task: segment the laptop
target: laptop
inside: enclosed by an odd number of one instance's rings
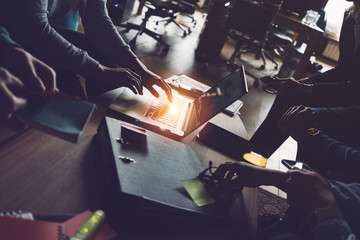
[[[125,88],[117,99],[109,107],[111,111],[122,115],[138,125],[154,130],[162,134],[177,137],[185,137],[205,123],[228,106],[248,92],[244,66],[240,67],[220,81],[206,92],[195,98],[179,94],[177,91],[173,90],[173,104],[168,101],[166,94],[161,94],[160,98],[155,98],[148,90],[144,89],[144,95],[137,95],[127,88]]]

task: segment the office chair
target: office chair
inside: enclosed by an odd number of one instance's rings
[[[156,40],[159,44],[164,46],[162,51],[162,55],[166,55],[169,49],[169,45],[162,39],[162,35],[155,32],[151,30],[146,27],[148,21],[151,16],[155,16],[163,18],[163,19],[156,22],[155,25],[162,21],[166,21],[168,23],[172,22],[176,24],[179,28],[183,30],[184,34],[182,35],[185,36],[191,32],[190,28],[178,20],[177,19],[177,15],[180,11],[184,9],[183,5],[173,3],[169,1],[155,0],[139,0],[141,4],[143,4],[147,9],[145,16],[142,21],[140,25],[129,22],[125,24],[119,24],[118,26],[125,28],[125,32],[129,32],[130,29],[138,30],[137,34],[134,37],[129,43],[130,47],[134,50],[138,36],[144,33]]]
[[[233,5],[226,23],[226,27],[229,33],[229,36],[237,41],[234,52],[227,63],[231,67],[235,66],[235,58],[240,58],[241,54],[252,52],[255,53],[256,58],[262,60],[263,64],[260,68],[261,70],[265,69],[266,63],[266,59],[268,59],[275,64],[274,69],[278,69],[278,64],[275,60],[273,54],[270,50],[275,48],[280,45],[289,45],[292,43],[292,39],[280,33],[275,32],[273,26],[274,20],[280,9],[282,1],[278,2],[271,2],[268,0],[259,1],[247,0],[236,0]]]
[[[187,1],[181,0],[170,0],[172,4],[173,4],[177,6],[176,11],[177,9],[178,13],[187,14],[188,18],[189,16],[190,18],[194,28],[195,27],[197,22],[196,21],[193,15],[196,9],[196,7],[198,0],[185,0]],[[166,24],[170,23],[171,22],[175,23],[182,31],[183,29],[183,37],[185,37],[189,34],[191,33],[191,27],[187,24],[180,20],[176,18],[175,18],[168,17],[161,20],[155,22],[156,27],[157,26],[159,22],[166,22]]]
[[[197,9],[199,0],[185,0],[187,1],[181,0],[175,0],[180,4],[184,5],[183,10],[182,8],[181,13],[185,13],[191,20],[192,25],[193,23],[193,27],[195,27],[197,23],[196,19],[194,17],[195,10]]]

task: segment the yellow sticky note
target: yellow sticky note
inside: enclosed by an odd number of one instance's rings
[[[196,205],[200,207],[203,206],[216,202],[216,201],[208,192],[205,188],[201,181],[197,178],[192,178],[194,179],[189,179],[183,180],[181,181],[184,187]]]
[[[258,154],[250,153],[245,153],[243,156],[244,159],[249,162],[253,164],[258,166],[265,167],[267,162],[267,159],[262,156]]]

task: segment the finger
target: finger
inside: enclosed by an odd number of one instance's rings
[[[126,82],[124,85],[129,88],[131,88],[131,89],[135,94],[139,94],[142,95],[142,86],[140,86],[140,85],[136,79],[128,79],[131,81]]]
[[[280,129],[284,129],[286,127],[287,121],[286,123],[287,116],[292,109],[292,106],[290,109],[289,107],[281,117],[278,124],[278,128]]]
[[[236,171],[232,170],[234,169],[229,169],[231,170],[227,171],[227,173],[225,177],[225,180],[229,183],[231,182],[236,174]]]
[[[214,173],[213,175],[218,179],[221,180],[223,180],[227,171],[228,171],[231,166],[228,164],[223,164],[221,165],[220,165]]]
[[[290,107],[283,115],[280,119],[278,126],[278,128],[282,130],[282,132],[288,133],[289,129],[291,129],[291,125],[290,124],[289,119],[291,115],[294,111],[296,107]]]
[[[143,93],[143,83],[142,78],[141,76],[130,69],[126,69],[126,70],[130,77],[134,82],[136,82],[135,86],[137,89],[139,94],[142,95]]]
[[[133,85],[129,83],[125,83],[124,86],[130,89],[134,94],[138,94],[139,93],[137,88]]]
[[[37,74],[34,64],[36,64],[36,60],[31,56],[28,56],[27,60],[24,64],[24,71],[21,75],[21,76],[25,84],[29,90],[34,91],[38,93],[42,93],[45,92],[46,88],[44,84],[40,78]]]
[[[303,106],[298,106],[290,108],[284,119],[285,124],[284,129],[287,133],[291,133],[290,132],[295,126],[294,126],[296,121],[295,121],[298,115],[299,111],[301,111],[303,108]]]
[[[160,78],[158,82],[157,83],[158,86],[162,88],[165,92],[170,102],[173,102],[172,90],[169,84],[167,84],[163,78]]]
[[[14,90],[16,91],[20,91],[20,90],[25,88],[24,83],[17,77],[13,75],[8,71],[6,69],[0,68],[0,81],[4,84],[3,87],[9,88]]]
[[[297,107],[293,107],[289,113],[287,115],[287,120],[286,118],[287,126],[291,129],[292,129],[294,125],[295,120],[298,115],[298,114],[301,110],[302,109],[301,106],[295,106]]]
[[[150,92],[151,94],[157,98],[159,98],[160,94],[151,86],[152,87],[147,87],[147,88]]]
[[[167,94],[168,99],[172,104],[173,100],[172,90],[170,87],[169,91],[165,91],[166,95]]]
[[[39,61],[37,61],[35,65],[36,71],[38,76],[39,76],[45,87],[45,91],[50,92],[54,92],[56,89],[56,74],[54,70],[44,63]]]

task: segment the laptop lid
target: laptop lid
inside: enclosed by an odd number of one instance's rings
[[[206,122],[219,113],[235,101],[248,92],[246,77],[244,67],[242,64],[241,66],[229,75],[212,87],[206,92],[193,101],[193,106],[191,115],[188,120],[190,121],[185,130],[185,136],[192,132]]]

